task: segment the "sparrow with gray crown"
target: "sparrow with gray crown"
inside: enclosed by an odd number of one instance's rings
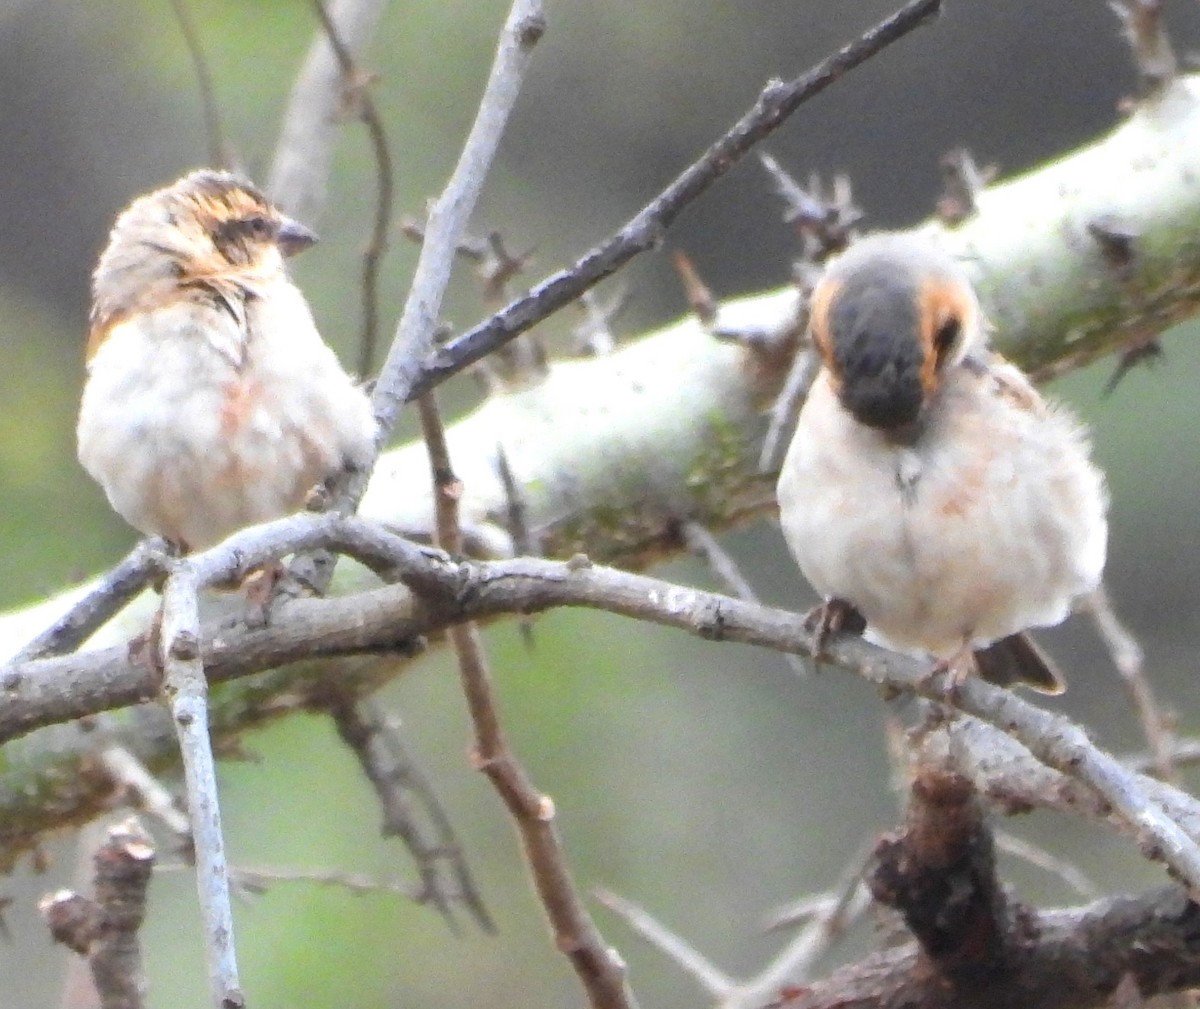
[[[1045,401],[1021,371],[987,348],[985,323],[975,291],[962,266],[928,236],[877,233],[854,244],[828,267],[812,294],[809,334],[823,364],[805,403],[777,485],[781,521],[787,542],[805,577],[827,601],[821,612],[822,629],[849,613],[861,614],[870,640],[900,651],[936,660],[935,669],[951,669],[959,678],[972,670],[1000,685],[1021,683],[1051,694],[1065,689],[1060,673],[1024,632],[1063,621],[1077,599],[1098,587],[1106,558],[1107,496],[1103,474],[1091,463],[1085,430],[1065,409]]]

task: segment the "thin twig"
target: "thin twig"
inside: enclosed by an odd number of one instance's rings
[[[266,893],[274,884],[306,883],[334,889],[340,889],[356,895],[390,894],[418,902],[422,901],[421,888],[408,883],[377,879],[368,875],[337,870],[324,870],[290,869],[236,866],[233,870],[234,883],[244,896],[255,896]]]
[[[234,168],[233,157],[223,133],[219,108],[216,98],[212,77],[200,38],[185,0],[171,0],[172,8],[186,44],[193,68],[202,104],[210,163],[213,167]]]
[[[207,683],[201,652],[198,604],[199,581],[189,561],[178,562],[164,588],[161,632],[163,689],[169,704],[182,755],[196,862],[196,879],[205,936],[206,953],[212,1000],[215,1009],[240,1009],[245,1003],[238,976],[229,885],[230,874],[225,852],[208,718]]]
[[[316,226],[324,208],[334,146],[342,123],[339,114],[343,96],[341,87],[342,71],[326,32],[320,28],[292,89],[268,179],[267,191],[275,203],[309,225]],[[336,34],[355,60],[370,40],[387,0],[334,0],[329,9],[330,20],[337,26]]]
[[[1117,615],[1105,585],[1101,585],[1083,601],[1083,607],[1089,615],[1126,687],[1154,761],[1154,774],[1166,781],[1176,781],[1178,776],[1173,754],[1173,741],[1168,720],[1157,703],[1152,686],[1144,668],[1144,652],[1139,642]]]
[[[456,252],[520,89],[534,48],[545,29],[545,17],[540,0],[514,0],[503,28],[491,72],[475,120],[455,168],[445,188],[429,211],[424,240],[404,309],[372,398],[379,425],[378,444],[384,443],[394,427],[402,406],[409,401],[425,360],[431,354],[442,301]],[[366,483],[349,493],[356,502]]]
[[[165,542],[157,537],[139,542],[125,558],[101,577],[67,612],[16,654],[11,661],[15,663],[66,654],[75,650],[91,635],[141,593],[163,569],[167,554]]]
[[[759,459],[759,472],[764,473],[776,472],[781,462],[780,451],[786,442],[785,435],[795,422],[802,404],[820,367],[820,363],[815,352],[808,348],[801,348],[796,352],[783,387],[771,407],[767,431],[765,435]]]
[[[569,959],[594,1009],[636,1009],[636,1002],[627,982],[625,965],[600,934],[571,875],[556,826],[553,799],[539,792],[508,744],[501,725],[488,662],[477,625],[471,621],[453,624],[447,631],[459,665],[461,683],[474,730],[473,762],[489,779],[509,811],[521,840],[526,861],[555,939],[555,947]],[[432,391],[418,399],[422,431],[428,451],[436,505],[436,533],[438,545],[455,555],[461,551],[462,539],[458,515],[458,493],[443,426]]]
[[[629,296],[628,288],[622,286],[607,304],[602,304],[595,288],[583,292],[578,302],[585,319],[573,329],[574,341],[580,352],[589,356],[602,356],[610,353],[616,348],[616,340],[611,325],[628,304]]]
[[[564,562],[527,558],[498,561],[453,559],[400,538],[366,521],[304,514],[248,530],[186,561],[202,579],[227,578],[263,557],[319,546],[347,552],[379,571],[388,580],[400,580],[420,597],[385,589],[327,600],[297,600],[282,606],[269,627],[239,634],[225,629],[201,642],[212,681],[276,665],[321,649],[386,647],[410,636],[501,613],[533,613],[557,606],[586,606],[681,629],[709,640],[740,641],[811,656],[815,644],[800,615],[625,572],[593,566],[583,557]],[[1200,892],[1200,850],[1175,821],[1196,803],[1177,791],[1137,776],[1097,748],[1070,720],[1040,709],[1013,693],[972,678],[961,684],[930,674],[928,664],[879,648],[855,637],[837,637],[826,643],[827,660],[887,689],[913,693],[975,716],[1019,741],[1041,762],[1086,785],[1106,800],[1113,814],[1133,831],[1144,854],[1165,863],[1189,886]],[[1,668],[7,703],[0,707],[0,742],[40,725],[93,713],[145,697],[154,679],[131,663],[125,647]]]
[[[177,806],[172,795],[130,750],[117,744],[109,744],[99,752],[98,760],[124,794],[123,798],[131,806],[145,812],[156,819],[175,837],[190,861],[192,857],[191,825],[188,818]]]
[[[1124,34],[1130,46],[1139,75],[1142,97],[1148,97],[1161,93],[1174,78],[1177,71],[1177,61],[1164,25],[1162,14],[1163,0],[1111,0],[1109,5],[1121,22]]]
[[[757,975],[741,984],[721,1002],[721,1009],[755,1009],[767,1002],[784,987],[803,983],[808,977],[817,959],[829,950],[850,924],[862,915],[871,904],[870,896],[863,882],[863,873],[874,846],[870,844],[862,846],[847,864],[829,895],[832,899],[822,911],[813,915],[808,923],[784,949]]]
[[[1100,900],[1104,895],[1104,891],[1077,866],[1068,860],[1061,858],[1044,848],[1008,832],[997,830],[993,834],[997,849],[1006,852],[1058,877],[1087,900]]]
[[[448,818],[435,793],[403,741],[397,727],[371,699],[337,698],[329,708],[341,738],[351,749],[375,791],[383,811],[383,835],[400,837],[412,856],[422,882],[413,898],[421,903],[433,903],[453,930],[458,931],[452,905],[461,900],[484,931],[495,932],[495,926],[485,907]],[[409,797],[419,802],[435,834],[431,839]],[[448,868],[453,886],[443,879],[442,865]]]
[[[753,108],[616,233],[593,248],[569,268],[550,275],[525,296],[438,350],[432,359],[405,374],[409,380],[393,389],[411,400],[489,354],[576,298],[640,253],[658,247],[664,233],[682,211],[803,104],[833,82],[940,12],[942,0],[911,0],[904,7],[792,82],[772,81],[763,90]],[[398,402],[389,408],[389,415],[399,410]]]
[[[498,444],[496,452],[496,467],[504,490],[506,507],[505,512],[505,528],[512,540],[513,554],[519,556],[541,556],[542,552],[535,532],[530,528],[528,520],[528,505],[520,485],[513,471],[507,454],[502,444]]]
[[[696,980],[707,995],[719,1001],[736,987],[735,980],[720,970],[683,938],[669,929],[639,905],[607,889],[599,888],[593,890],[593,896],[603,905],[619,916],[642,938]]]
[[[379,111],[369,91],[370,80],[358,67],[350,49],[342,39],[322,0],[313,0],[315,10],[341,69],[346,99],[366,128],[372,149],[376,173],[376,206],[371,236],[363,255],[362,290],[362,331],[357,375],[364,378],[371,375],[378,337],[378,278],[380,264],[388,246],[388,237],[391,225],[394,185],[394,169],[386,133]]]
[[[1177,769],[1200,764],[1200,738],[1183,738],[1173,737],[1171,741],[1170,759],[1173,766]],[[1122,763],[1134,770],[1144,773],[1154,773],[1157,766],[1157,757],[1151,752],[1125,754],[1121,758]]]

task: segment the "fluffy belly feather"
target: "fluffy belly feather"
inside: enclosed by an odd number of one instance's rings
[[[325,347],[331,367],[321,367],[321,360],[278,376],[270,367],[236,368],[219,355],[200,356],[194,347],[156,346],[157,367],[147,369],[136,332],[113,335],[94,360],[81,408],[78,431],[80,461],[103,488],[115,510],[140,532],[161,535],[194,549],[211,545],[237,529],[298,510],[310,489],[350,458],[362,457],[369,449],[374,427],[366,397],[349,382]]]
[[[958,424],[945,426],[912,448],[899,447],[847,417],[827,383],[818,381],[811,394],[780,477],[781,520],[787,541],[805,576],[821,595],[849,600],[863,613],[875,639],[907,652],[947,656],[966,643],[979,646],[1028,628],[1056,624],[1066,617],[1074,599],[1097,585],[1105,558],[1104,491],[1100,475],[1089,463],[1077,428],[1068,418],[1046,412],[1033,418],[1003,411],[1004,404],[984,402],[993,417],[955,403]]]

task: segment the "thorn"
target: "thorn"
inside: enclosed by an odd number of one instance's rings
[[[484,255],[476,267],[477,274],[484,283],[484,302],[497,305],[507,300],[507,285],[524,273],[532,261],[535,248],[531,248],[521,254],[513,254],[508,250],[501,234],[497,230],[489,233]]]
[[[793,226],[803,240],[801,255],[802,261],[819,262],[844,249],[854,237],[854,227],[865,216],[853,202],[849,178],[841,174],[835,176],[827,195],[816,173],[810,176],[808,190],[801,187],[768,153],[760,152],[760,160],[773,182],[777,193],[785,202],[784,221]]]
[[[535,534],[530,530],[527,519],[528,510],[527,503],[520,485],[516,479],[502,444],[498,444],[496,452],[497,469],[504,490],[506,503],[504,527],[512,540],[515,556],[541,556],[540,544]],[[532,651],[534,644],[532,616],[522,615],[519,622],[520,633],[527,649]]]
[[[1111,395],[1127,374],[1134,368],[1140,365],[1157,363],[1165,354],[1161,344],[1156,337],[1150,337],[1142,342],[1123,351],[1120,355],[1116,366],[1112,375],[1102,390],[1102,395],[1106,397]]]
[[[936,213],[941,220],[948,224],[957,224],[973,215],[977,209],[977,198],[984,188],[993,181],[997,173],[996,165],[979,167],[968,150],[964,148],[956,148],[944,154],[940,161],[943,178],[943,193],[937,202]]]
[[[1178,64],[1163,22],[1162,13],[1162,0],[1110,0],[1110,6],[1121,22],[1123,33],[1131,48],[1140,80],[1138,97],[1145,98],[1161,93],[1175,78]]]
[[[1103,215],[1088,222],[1086,228],[1089,234],[1097,243],[1104,259],[1122,281],[1129,279],[1136,253],[1136,243],[1141,234],[1132,226],[1111,215]]]
[[[716,318],[718,306],[710,290],[703,282],[689,256],[682,251],[676,251],[673,255],[673,261],[682,282],[688,303],[702,326],[707,330],[711,328]]]
[[[589,356],[603,356],[613,351],[616,342],[611,326],[629,304],[628,288],[622,284],[608,304],[601,303],[595,289],[589,289],[582,294],[577,303],[585,315],[584,321],[574,328],[573,334],[580,353]]]
[[[487,256],[487,244],[485,240],[467,235],[461,238],[455,248],[455,254],[461,258],[476,263],[480,262]],[[413,218],[406,218],[398,224],[401,235],[418,245],[424,242],[425,235],[425,224]]]

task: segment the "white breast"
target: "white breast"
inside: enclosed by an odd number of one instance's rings
[[[159,534],[195,548],[210,545],[239,528],[298,509],[310,488],[350,459],[358,464],[368,458],[375,428],[368,401],[343,372],[332,352],[320,339],[302,295],[284,280],[266,297],[247,301],[243,327],[229,312],[212,304],[178,303],[132,317],[116,326],[90,362],[78,424],[79,460],[104,488],[115,510],[140,531]]]
[[[803,572],[818,593],[847,600],[861,610],[876,638],[898,649],[940,656],[950,655],[966,642],[978,647],[1026,628],[1056,624],[1066,617],[1074,600],[1098,585],[1106,555],[1106,496],[1102,474],[1089,462],[1086,439],[1079,425],[1066,413],[1046,405],[1020,372],[997,359],[981,368],[956,367],[931,405],[926,428],[912,448],[898,446],[852,418],[839,404],[826,372],[814,383],[781,473],[778,490],[784,535]]]

